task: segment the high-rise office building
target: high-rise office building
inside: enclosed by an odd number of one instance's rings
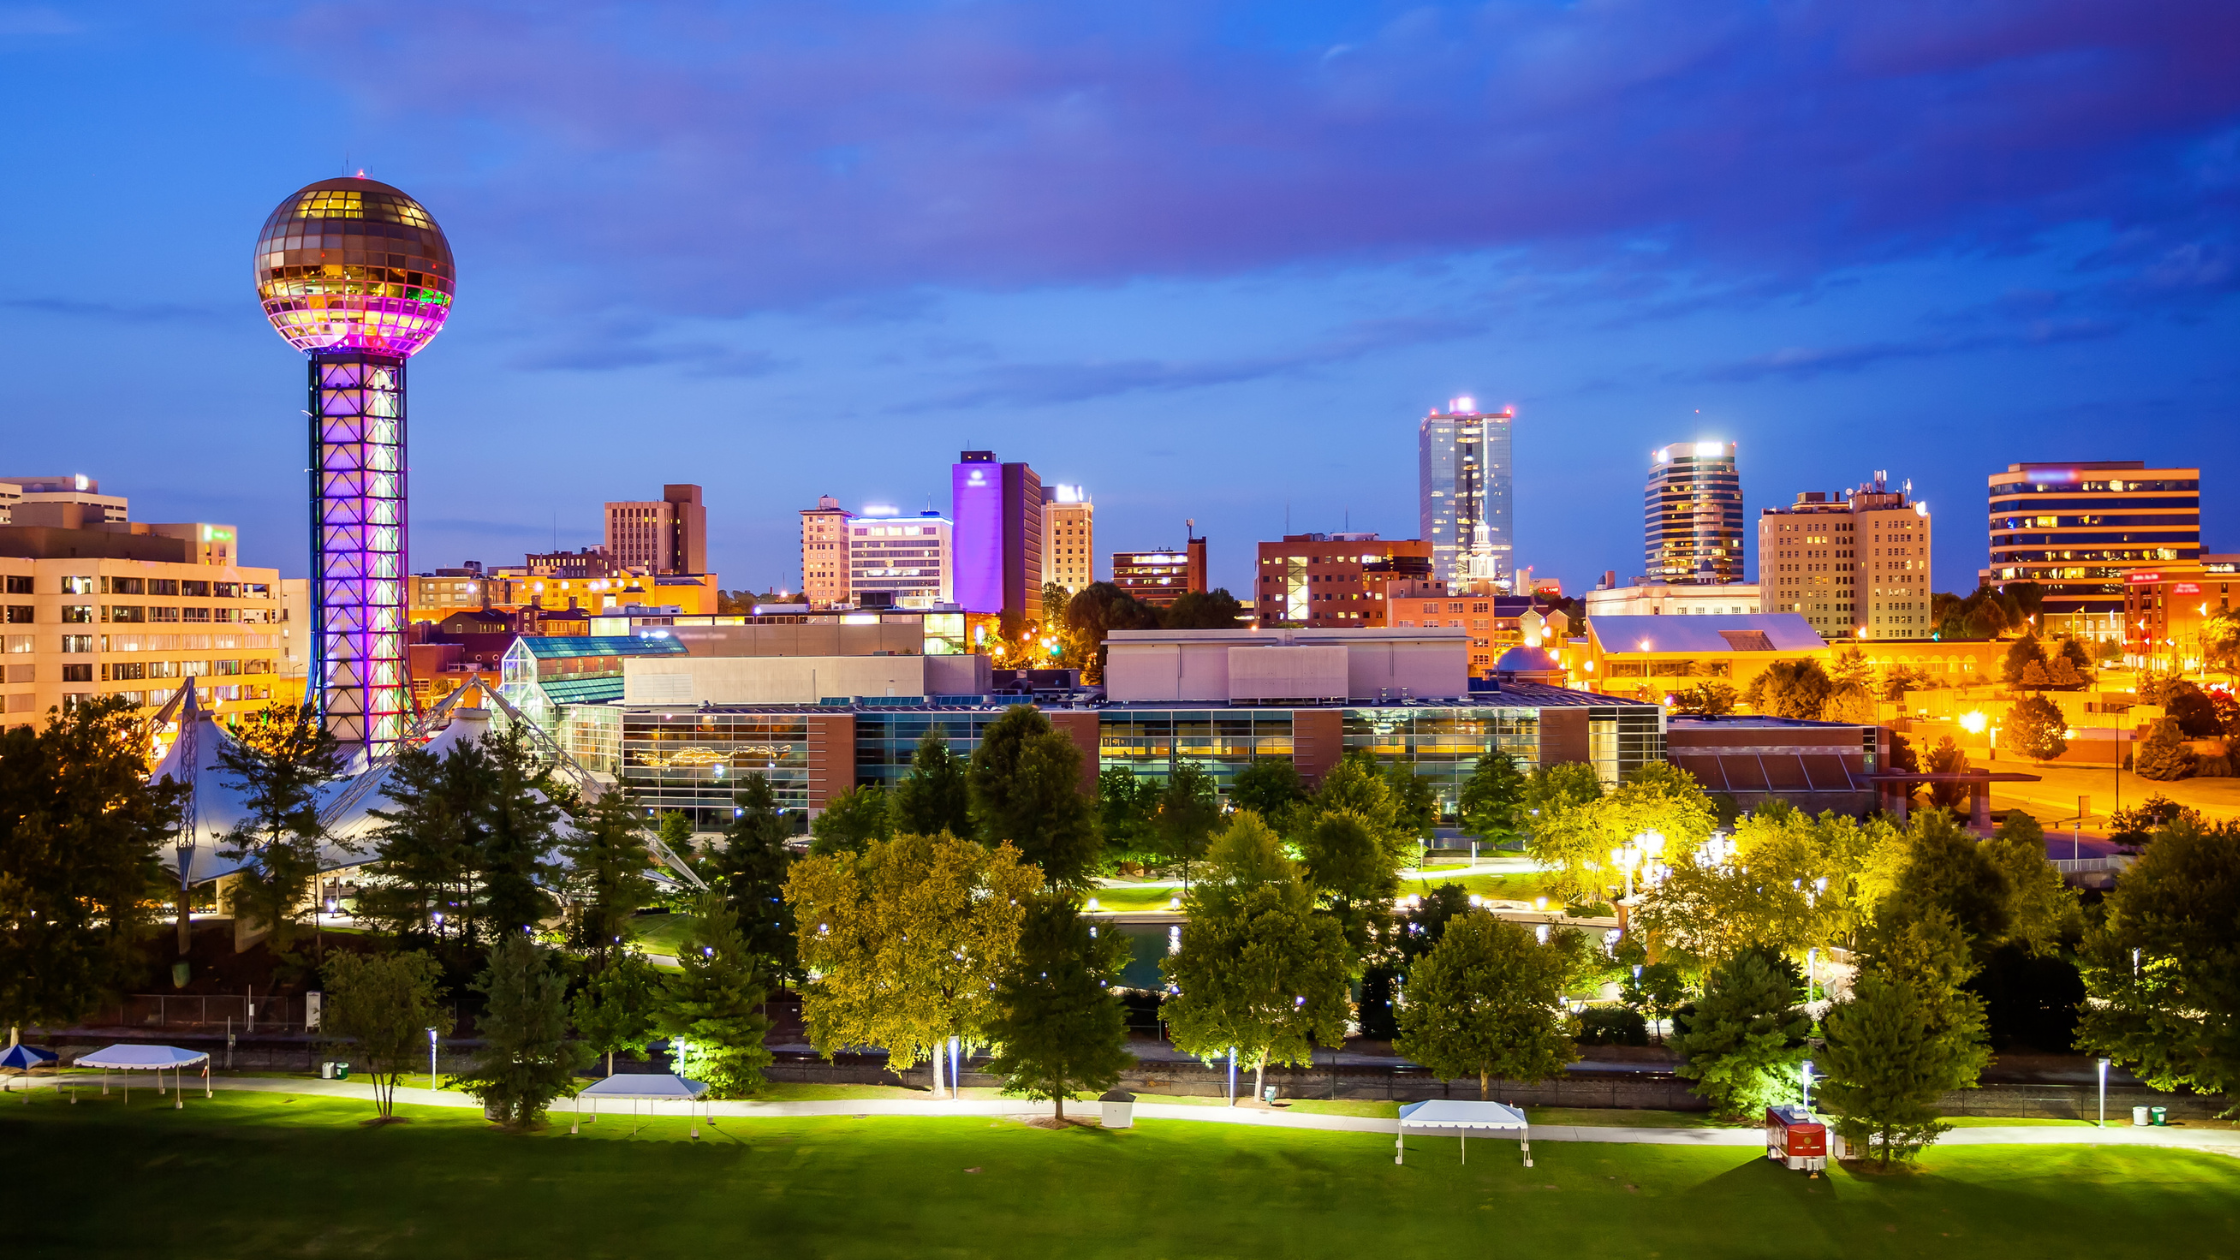
[[[1009,620],[1040,622],[1042,615],[1044,497],[1038,475],[1026,463],[999,463],[991,451],[964,451],[952,471],[954,539],[953,544],[955,601],[971,612],[999,614]]]
[[[1758,538],[1758,582],[1767,612],[1801,614],[1827,641],[1927,639],[1931,634],[1931,520],[1927,505],[1910,500],[1910,484],[1891,491],[1886,474],[1878,471],[1873,480],[1845,493],[1800,492],[1793,505],[1762,510]]]
[[[1672,444],[1653,452],[1653,466],[1647,482],[1644,505],[1645,551],[1644,584],[1667,583],[1731,584],[1745,582],[1743,504],[1734,443],[1707,441]]]
[[[865,514],[848,523],[849,600],[860,607],[888,607],[920,609],[955,603],[952,565],[953,523],[932,510],[908,518],[867,508]]]
[[[662,500],[605,503],[605,551],[624,569],[657,574],[696,574],[706,572],[706,512],[699,485],[664,485]]]
[[[1095,581],[1093,505],[1084,488],[1077,485],[1056,484],[1051,487],[1044,520],[1045,581],[1064,587],[1069,593],[1076,593]]]
[[[842,508],[834,497],[821,495],[815,508],[801,510],[801,574],[803,601],[812,608],[826,608],[846,602],[850,599],[849,527],[854,515]]]
[[[99,481],[82,474],[52,476],[0,476],[0,524],[11,523],[13,507],[73,504],[83,510],[76,512],[34,514],[20,523],[59,524],[67,518],[70,522],[67,528],[78,528],[80,521],[89,524],[125,522],[129,520],[129,504],[125,497],[99,494]]]
[[[1515,410],[1480,411],[1471,397],[1451,399],[1446,411],[1432,410],[1419,426],[1419,536],[1432,544],[1435,579],[1458,587],[1491,585],[1505,591],[1513,586],[1512,481],[1511,429]]]
[[[2149,468],[2141,461],[2089,461],[2064,463],[2017,463],[1989,477],[1989,566],[1979,575],[1987,583],[2037,582],[2043,594],[2041,631],[2122,639],[2125,574],[2165,562],[2196,560],[2200,554],[2200,470],[2196,468]]]
[[[1162,607],[1170,605],[1184,593],[1208,591],[1206,538],[1193,536],[1187,538],[1185,551],[1179,552],[1169,548],[1146,551],[1112,553],[1111,564],[1114,585],[1140,601]]]
[[[1387,589],[1394,582],[1431,580],[1432,544],[1425,540],[1382,540],[1374,533],[1310,533],[1285,536],[1282,541],[1259,543],[1255,609],[1261,626],[1284,624],[1312,628],[1385,626],[1388,608]]]

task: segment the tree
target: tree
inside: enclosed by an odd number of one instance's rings
[[[963,839],[976,835],[971,816],[968,765],[949,748],[943,727],[935,725],[924,734],[913,754],[910,768],[897,784],[889,803],[890,834],[936,835],[945,832]]]
[[[1656,1042],[1661,1045],[1664,1041],[1663,1023],[1686,1001],[1686,980],[1680,969],[1672,963],[1659,961],[1640,964],[1638,970],[1628,975],[1621,996],[1627,1005],[1643,1012],[1655,1027]]]
[[[317,816],[323,787],[342,775],[334,738],[326,732],[313,707],[290,708],[274,705],[249,715],[235,740],[221,748],[218,759],[229,776],[224,785],[241,793],[246,814],[225,837],[224,857],[242,864],[229,907],[235,914],[272,928],[276,950],[285,951],[292,942],[293,929],[305,906],[318,871],[319,843],[324,833]]]
[[[1162,629],[1159,613],[1110,582],[1094,582],[1075,594],[1065,606],[1064,623],[1072,638],[1080,644],[1089,662],[1085,677],[1091,683],[1103,682],[1107,656],[1106,637],[1113,630]]]
[[[1876,725],[1879,717],[1876,701],[1866,685],[1846,682],[1838,684],[1831,690],[1822,715],[1824,720],[1868,726]]]
[[[1830,673],[1831,681],[1836,687],[1857,686],[1864,689],[1872,685],[1874,669],[1858,646],[1848,646],[1837,653]]]
[[[481,803],[488,777],[487,759],[477,743],[458,743],[441,759],[424,749],[408,748],[399,753],[381,789],[392,807],[369,811],[380,824],[373,833],[374,855],[357,899],[357,914],[379,932],[409,942],[440,943],[436,916],[442,913],[464,944],[473,937],[475,873],[488,819]]]
[[[1972,957],[1978,960],[2006,936],[2010,923],[2010,886],[1991,853],[1948,816],[1940,813],[1923,813],[1913,821],[1907,836],[1905,862],[1895,887],[1878,908],[1874,930],[1885,935],[1906,923],[1932,913],[1945,915],[1966,940]]]
[[[2001,675],[2010,686],[2023,683],[2029,666],[2036,664],[2040,671],[2040,686],[2045,685],[2043,672],[2048,661],[2043,646],[2034,633],[2026,632],[2016,639],[2004,655]]]
[[[1013,961],[997,982],[992,1015],[984,1031],[997,1048],[989,1070],[1006,1079],[1005,1092],[1055,1103],[1057,1119],[1062,1123],[1064,1102],[1078,1091],[1104,1091],[1136,1060],[1127,1047],[1125,1011],[1112,987],[1129,958],[1127,938],[1117,933],[1102,936],[1083,919],[1068,896],[1045,894],[1029,908]]]
[[[452,1081],[482,1103],[489,1118],[514,1129],[528,1128],[540,1119],[553,1099],[570,1094],[574,1073],[591,1062],[591,1050],[568,1037],[566,983],[550,952],[517,930],[499,935],[489,951],[486,966],[470,987],[486,996],[486,1007],[476,1029],[484,1042],[468,1072]]]
[[[1939,1096],[1965,1073],[1965,1051],[1932,1030],[1932,1013],[1914,984],[1870,971],[1855,978],[1850,999],[1831,1008],[1824,1021],[1822,1105],[1838,1114],[1837,1128],[1851,1145],[1875,1150],[1880,1164],[1888,1169],[1893,1159],[1909,1159],[1951,1126],[1939,1120]]]
[[[1413,762],[1395,760],[1384,768],[1393,795],[1395,839],[1413,846],[1431,838],[1440,820],[1440,805],[1435,785],[1430,777],[1415,773]]]
[[[1795,1091],[1812,1021],[1802,1009],[1802,978],[1793,963],[1777,955],[1754,949],[1738,953],[1712,970],[1693,1012],[1680,1013],[1677,1045],[1686,1060],[1674,1069],[1677,1075],[1696,1082],[1693,1090],[1729,1118],[1753,1118],[1769,1106],[1789,1099]]]
[[[2189,680],[2178,680],[2166,689],[2163,701],[2167,718],[2175,722],[2185,737],[2193,739],[2216,738],[2224,732],[2213,702],[2203,690]]]
[[[1231,785],[1230,799],[1238,809],[1254,811],[1280,832],[1286,829],[1289,812],[1308,797],[1293,760],[1286,758],[1262,758],[1254,761],[1236,776]]]
[[[763,1082],[762,1071],[773,1057],[763,1043],[770,1023],[757,1010],[766,998],[761,959],[752,954],[736,913],[721,895],[709,894],[697,901],[695,918],[678,951],[680,973],[669,977],[654,1013],[654,1029],[670,1041],[677,1074],[705,1082],[716,1097],[736,1098],[756,1090]]]
[[[1494,847],[1523,835],[1527,781],[1514,756],[1500,749],[1489,749],[1481,754],[1460,791],[1458,807],[1462,829]]]
[[[2030,696],[2016,703],[2010,710],[2002,728],[2009,747],[2034,761],[2043,762],[2058,758],[2067,748],[2066,735],[2067,721],[2057,705],[2041,696]]]
[[[1703,716],[1723,716],[1733,713],[1738,699],[1737,691],[1729,684],[1715,680],[1710,680],[1676,692],[1673,698],[1673,709],[1679,713]]]
[[[883,1046],[895,1071],[907,1070],[953,1037],[985,1043],[996,983],[1015,955],[1027,904],[1044,881],[1008,842],[990,848],[945,834],[928,836],[906,833],[868,846],[862,854],[842,853],[806,858],[796,864],[785,885],[785,899],[802,926],[800,958],[810,977],[802,990],[804,1022],[812,1044],[827,1057],[844,1047]]]
[[[1321,813],[1305,828],[1300,845],[1307,881],[1322,894],[1343,929],[1353,961],[1367,955],[1373,934],[1386,918],[1389,905],[1399,886],[1399,867],[1392,850],[1358,812],[1338,807]]]
[[[1401,818],[1402,802],[1389,778],[1380,772],[1373,756],[1365,751],[1353,750],[1326,773],[1311,802],[1313,811],[1349,810],[1364,819],[1370,827],[1395,847],[1412,849],[1416,837]],[[1309,820],[1301,818],[1294,821],[1302,824]]]
[[[1051,888],[1081,888],[1089,882],[1100,846],[1091,809],[1080,789],[1082,757],[1070,737],[1052,727],[1046,715],[1032,705],[1015,705],[987,728],[971,760],[970,780],[973,809],[983,840],[990,845],[1007,842],[1015,846],[1024,860],[1038,866]]]
[[[1255,813],[1238,812],[1209,853],[1207,875],[1189,892],[1179,946],[1161,962],[1172,994],[1162,1009],[1175,1045],[1207,1062],[1233,1051],[1254,1074],[1254,1095],[1259,1097],[1267,1063],[1302,1064],[1311,1061],[1310,1041],[1335,1048],[1344,1042],[1348,1002],[1346,947],[1338,922],[1314,911],[1312,894],[1281,850],[1278,838]]]
[[[1238,629],[1242,622],[1249,619],[1249,610],[1226,589],[1218,588],[1209,592],[1186,592],[1177,597],[1159,617],[1165,628],[1175,630],[1200,629]]]
[[[1825,669],[1814,659],[1776,660],[1751,681],[1744,693],[1744,699],[1755,712],[1794,719],[1819,720],[1835,687]]]
[[[557,843],[560,811],[551,798],[552,783],[548,766],[540,765],[525,732],[517,723],[482,737],[481,742],[488,759],[488,782],[483,804],[486,813],[477,865],[481,890],[481,919],[492,939],[517,933],[552,917],[557,907],[549,890],[559,882],[559,867],[550,860]]]
[[[2181,815],[2163,825],[2106,899],[2106,921],[2087,935],[2082,968],[2093,1001],[2084,1010],[2077,1037],[2080,1045],[2110,1056],[2157,1089],[2188,1087],[2202,1094],[2224,1094],[2230,1102],[2240,1084],[2240,910],[2240,829],[2228,823],[2210,827],[2194,816]]]
[[[1999,873],[2007,892],[2004,941],[2038,957],[2052,956],[2082,936],[2083,919],[2078,892],[2067,885],[2060,872],[2047,857],[2043,829],[2027,812],[2017,809],[2010,811],[1992,837],[1980,846],[1980,852]]]
[[[1555,891],[1569,901],[1585,901],[1591,891],[1589,869],[1598,867],[1608,846],[1602,846],[1597,817],[1592,807],[1604,795],[1600,778],[1592,766],[1582,763],[1563,763],[1536,769],[1527,786],[1525,801],[1529,832],[1524,851],[1536,861],[1556,869]]]
[[[20,725],[0,735],[0,924],[0,1028],[35,1024],[65,1028],[126,984],[133,970],[135,941],[150,922],[147,892],[159,880],[158,847],[178,831],[183,788],[168,781],[146,784],[147,732],[129,704],[117,696],[52,711],[43,731]]]
[[[628,949],[617,951],[605,966],[593,971],[572,1001],[571,1012],[576,1029],[594,1053],[605,1056],[607,1073],[612,1076],[614,1057],[619,1051],[640,1059],[654,1036],[654,1018],[664,994],[660,975],[641,953]]]
[[[644,820],[628,789],[618,788],[604,793],[597,802],[580,808],[560,846],[568,864],[565,886],[568,895],[567,924],[569,945],[585,952],[601,968],[625,946],[638,910],[654,902],[656,889],[646,874],[653,860],[644,832]]]
[[[2133,770],[2142,778],[2157,781],[2173,781],[2190,776],[2195,770],[2198,760],[2196,755],[2186,744],[2179,723],[2167,716],[2154,721],[2145,739],[2140,741],[2133,756]]]
[[[1488,1098],[1492,1078],[1534,1083],[1559,1073],[1579,1056],[1560,1002],[1570,966],[1555,948],[1537,942],[1531,930],[1477,909],[1448,924],[1440,943],[1412,968],[1399,1014],[1395,1051],[1431,1069],[1443,1079],[1476,1075],[1482,1100]]]
[[[832,798],[812,824],[810,852],[820,854],[843,850],[859,852],[871,841],[890,839],[892,832],[886,791],[876,784],[857,786]]]
[[[1212,777],[1194,763],[1183,762],[1176,764],[1164,789],[1158,792],[1151,827],[1158,851],[1165,862],[1182,867],[1184,886],[1188,888],[1191,864],[1202,857],[1222,816]]]
[[[716,878],[711,882],[724,896],[738,922],[749,954],[769,960],[777,977],[789,981],[800,974],[796,918],[783,892],[796,858],[786,842],[793,832],[776,805],[776,796],[761,773],[743,775],[735,802],[735,813],[712,860]]]
[[[1930,750],[1925,772],[1936,774],[1958,774],[1967,772],[1971,767],[1966,753],[1947,735]],[[1930,798],[1933,804],[1946,809],[1964,805],[1969,800],[1969,785],[1961,782],[1938,782],[1930,784]]]
[[[384,1120],[394,1117],[394,1095],[400,1079],[416,1062],[428,1028],[449,1033],[453,1022],[439,982],[442,968],[430,954],[417,950],[385,955],[339,951],[323,965],[326,989],[322,1009],[322,1032],[352,1044],[349,1051],[373,1086],[377,1115]]]
[[[1112,766],[1102,770],[1099,776],[1097,816],[1098,828],[1104,838],[1108,859],[1124,854],[1151,855],[1156,846],[1152,822],[1158,811],[1161,786],[1153,780],[1139,777],[1128,766]]]

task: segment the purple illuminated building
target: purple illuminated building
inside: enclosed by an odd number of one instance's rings
[[[1026,463],[998,463],[992,451],[964,451],[953,468],[955,599],[969,612],[1000,613],[1007,621],[1038,621],[1042,618],[1043,552],[1043,495],[1038,475]]]
[[[452,304],[456,272],[447,239],[424,207],[400,190],[362,177],[321,180],[288,196],[269,217],[256,243],[253,272],[268,321],[294,346],[308,355],[312,581],[312,698],[328,728],[347,753],[362,748],[373,757],[391,756],[403,734],[410,696],[404,635],[407,616],[406,361],[440,331]]]

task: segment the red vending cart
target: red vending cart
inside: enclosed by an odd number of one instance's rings
[[[1791,1170],[1806,1170],[1815,1175],[1826,1167],[1828,1145],[1826,1126],[1806,1107],[1793,1104],[1769,1107],[1766,1114],[1767,1159],[1783,1162]]]

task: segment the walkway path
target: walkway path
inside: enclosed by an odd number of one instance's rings
[[[761,1102],[717,1101],[694,1107],[692,1112],[724,1119],[848,1117],[1033,1117],[1053,1114],[1052,1104],[1000,1098],[972,1098],[955,1100],[871,1099]],[[2064,1145],[2153,1146],[2203,1150],[2240,1156],[2240,1131],[2189,1126],[2172,1127],[2021,1125],[1956,1128],[1941,1137],[1939,1145]],[[1383,1134],[1396,1134],[1399,1122],[1388,1118],[1343,1116],[1139,1101],[1134,1108],[1137,1119],[1189,1121],[1282,1129]],[[1763,1146],[1763,1132],[1755,1128],[1639,1128],[1616,1126],[1534,1125],[1529,1135],[1533,1141],[1611,1143],[1750,1148]],[[241,1077],[213,1079],[214,1089],[372,1100],[372,1085],[363,1082],[291,1078]],[[400,1086],[395,1101],[410,1105],[479,1110],[479,1103],[461,1093]],[[12,1079],[10,1089],[74,1087],[99,1089],[95,1074]],[[663,1105],[660,1115],[682,1118],[685,1113],[679,1105]],[[554,1117],[573,1115],[571,1103],[556,1103]],[[186,1089],[191,1106],[200,1082],[189,1076]],[[1077,1114],[1093,1114],[1094,1103],[1077,1104]],[[141,1090],[150,1090],[153,1083],[135,1082]]]

